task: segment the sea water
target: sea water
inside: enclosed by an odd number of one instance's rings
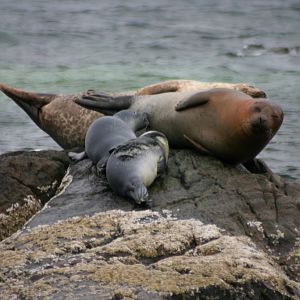
[[[24,1],[12,0],[8,1],[0,0],[0,81],[29,91],[53,93],[72,93],[92,88],[99,91],[123,91],[137,88],[163,80],[176,79],[188,79],[204,81],[247,82],[265,91],[270,99],[280,104],[285,112],[284,122],[278,133],[260,155],[274,171],[287,177],[299,179],[300,175],[300,16],[300,0],[256,0],[252,1],[206,0],[154,0],[150,1],[98,0],[83,1],[71,0],[54,0],[50,1],[30,0]],[[25,113],[16,104],[0,93],[0,153],[11,151],[29,149],[59,149],[58,145],[45,133],[37,127]]]

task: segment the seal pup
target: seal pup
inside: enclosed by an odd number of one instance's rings
[[[106,176],[109,184],[113,191],[118,195],[132,199],[138,204],[145,203],[149,203],[149,196],[147,188],[151,185],[157,176],[161,174],[166,169],[169,151],[168,141],[165,135],[156,131],[149,131],[137,138],[129,141],[117,147],[111,154],[108,159],[106,166]]]
[[[91,123],[96,119],[104,115],[97,112],[84,109],[74,103],[75,99],[93,92],[92,90],[80,93],[61,95],[63,94],[45,94],[29,92],[13,87],[0,82],[0,90],[10,98],[27,113],[37,126],[50,135],[55,142],[65,149],[71,149],[77,147],[83,147],[85,139],[86,132]],[[264,95],[264,92],[249,85],[245,84],[211,83],[189,80],[171,80],[146,86],[135,91],[113,94],[118,96],[159,94],[161,93],[192,90],[218,86],[228,87],[229,88],[242,90],[256,97]]]
[[[119,145],[131,139],[137,138],[135,132],[146,128],[149,124],[146,113],[139,113],[129,110],[123,110],[111,116],[104,116],[95,120],[88,129],[85,139],[85,151],[80,153],[70,152],[68,154],[71,159],[75,161],[79,161],[87,157],[92,160],[93,164],[97,165],[97,169],[101,169],[105,163],[111,151]]]
[[[171,146],[179,148],[195,148],[200,152],[213,155],[224,161],[234,164],[244,163],[253,159],[264,148],[281,126],[283,119],[283,113],[281,108],[273,102],[263,99],[255,99],[242,92],[224,88],[216,88],[197,92],[180,92],[141,96],[129,96],[121,98],[98,94],[85,96],[75,102],[85,107],[98,111],[107,110],[113,110],[116,103],[117,110],[121,107],[147,113],[151,129],[160,131],[166,135]]]

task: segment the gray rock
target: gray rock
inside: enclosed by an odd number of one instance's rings
[[[57,188],[60,184],[61,180],[64,176],[69,163],[65,154],[61,151],[44,151],[36,152],[13,152],[1,155],[0,160],[0,240],[10,235],[22,227],[26,221],[42,207],[55,193]]]
[[[171,151],[168,173],[154,182],[149,191],[152,201],[151,211],[113,194],[103,176],[98,176],[88,159],[71,166],[60,187],[60,193],[50,200],[43,210],[36,214],[21,232],[0,244],[0,256],[5,257],[0,264],[0,292],[6,297],[33,298],[37,296],[61,299],[67,296],[78,299],[163,299],[294,299],[300,298],[299,237],[300,233],[299,184],[286,182],[275,174],[252,174],[243,168],[227,165],[212,157],[202,156],[192,151]]]

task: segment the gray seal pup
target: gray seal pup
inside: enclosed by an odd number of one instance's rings
[[[111,154],[106,165],[106,177],[110,186],[115,193],[121,196],[132,199],[138,204],[150,202],[147,188],[152,184],[156,177],[164,172],[167,166],[167,163],[169,151],[168,141],[165,135],[156,131],[149,131],[137,138],[129,141],[117,147]]]
[[[85,139],[85,151],[80,153],[70,152],[68,154],[71,159],[77,161],[81,160],[87,157],[92,161],[94,165],[97,165],[97,169],[101,169],[103,165],[105,165],[111,151],[121,144],[129,140],[136,138],[135,132],[146,128],[149,124],[146,113],[139,113],[129,110],[123,110],[111,116],[104,116],[95,120],[88,129]]]
[[[8,85],[0,82],[0,90],[15,102],[19,106],[23,109],[36,125],[52,137],[52,139],[64,149],[72,149],[76,147],[83,147],[85,139],[86,132],[92,121],[104,115],[101,113],[85,109],[77,105],[74,101],[84,95],[88,95],[93,92],[92,90],[71,94],[51,94],[28,92]],[[169,80],[146,86],[134,91],[122,92],[116,94],[110,93],[113,95],[123,96],[134,95],[147,95],[164,93],[169,92],[179,92],[191,90],[198,90],[213,87],[226,87],[241,90],[255,97],[261,97],[265,96],[264,92],[249,85],[240,83],[235,84],[225,83],[212,83],[189,80]]]
[[[225,88],[215,88],[202,91],[167,93],[155,95],[135,96],[129,96],[121,98],[98,94],[91,95],[83,97],[75,102],[85,107],[98,111],[125,108],[147,113],[149,120],[150,129],[159,131],[165,134],[169,141],[170,146],[180,148],[194,148],[203,153],[214,155],[224,161],[233,164],[245,163],[253,159],[267,144],[277,132],[283,121],[283,111],[278,105],[271,101],[264,99],[255,99],[242,92]]]

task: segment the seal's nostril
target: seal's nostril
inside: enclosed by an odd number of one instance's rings
[[[261,108],[257,106],[255,106],[254,109],[255,112],[261,112]]]
[[[262,126],[265,122],[266,124],[266,119],[262,117],[260,117],[260,123]]]

